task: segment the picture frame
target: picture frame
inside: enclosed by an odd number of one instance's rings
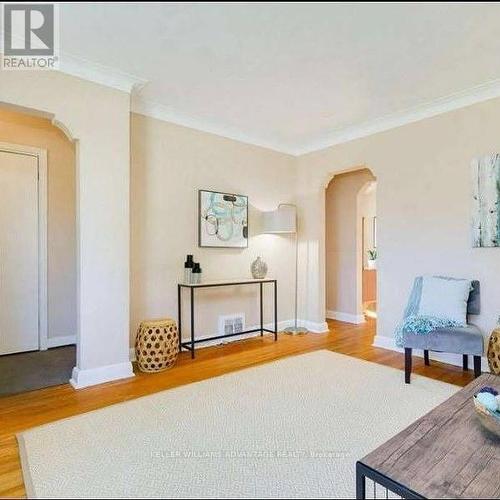
[[[205,248],[248,248],[248,196],[239,194],[208,190],[198,190],[198,246]]]

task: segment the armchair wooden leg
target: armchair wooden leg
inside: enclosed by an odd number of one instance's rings
[[[480,376],[481,374],[481,356],[475,356],[473,357],[474,369],[474,377],[476,378]]]
[[[463,354],[463,369],[464,371],[468,371],[468,356],[467,354]]]
[[[428,350],[424,350],[424,362],[426,366],[430,366],[429,352]]]
[[[411,373],[412,365],[412,348],[405,348],[405,382],[406,384],[410,384]]]

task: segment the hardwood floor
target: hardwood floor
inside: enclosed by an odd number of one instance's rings
[[[150,375],[139,373],[133,378],[77,391],[68,384],[8,397],[0,398],[0,497],[24,497],[25,493],[15,435],[25,429],[174,387],[205,379],[288,356],[321,349],[327,349],[358,358],[397,368],[403,370],[403,355],[392,351],[371,347],[376,326],[373,321],[363,325],[354,325],[329,320],[330,332],[322,334],[311,334],[304,336],[291,336],[280,334],[278,342],[274,342],[270,336],[254,338],[199,350],[195,361],[191,360],[188,353],[181,354],[175,367],[163,373]],[[428,367],[424,366],[423,358],[415,358],[413,372],[463,387],[473,379],[472,372],[462,372],[461,368],[434,362]],[[405,380],[401,372],[401,384]]]

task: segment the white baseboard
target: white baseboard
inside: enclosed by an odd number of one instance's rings
[[[76,344],[76,335],[69,335],[67,336],[63,336],[49,337],[47,340],[47,347],[48,349],[58,347]]]
[[[315,322],[304,320],[298,320],[298,325],[306,328],[312,333],[325,333],[329,331],[329,329],[328,325],[326,321],[320,322]],[[292,326],[294,322],[292,321],[291,321],[289,326]]]
[[[203,342],[204,343],[197,344],[196,349],[206,348],[207,347],[229,343],[260,336],[260,331],[244,334],[237,336]],[[313,322],[305,320],[297,320],[298,326],[307,328],[312,333],[324,333],[328,331],[328,326],[326,322]],[[282,331],[286,328],[294,325],[294,319],[289,320],[285,320],[278,322],[278,332]],[[136,361],[135,348],[131,347],[130,350],[130,361]],[[274,323],[266,323],[263,327],[270,330],[274,328]],[[219,333],[214,333],[213,335],[197,336],[196,339],[210,338],[208,337],[219,335]],[[255,326],[245,327],[250,330],[258,328],[260,327],[256,325]],[[183,342],[190,341],[188,337],[183,338]],[[269,332],[265,332],[266,335],[269,335]]]
[[[335,311],[327,310],[326,313],[326,318],[354,324],[361,324],[365,322],[365,318],[363,314],[352,314]]]
[[[429,359],[457,366],[462,366],[462,355],[449,353],[442,353],[429,351]],[[376,335],[374,339],[373,346],[403,353],[403,349],[395,345],[394,338],[384,337],[386,336]],[[482,357],[481,366],[481,370],[484,372],[489,372],[489,368],[486,357]],[[423,357],[423,351],[418,349],[414,349],[412,354],[418,357]]]
[[[77,367],[73,368],[72,377],[70,380],[70,384],[76,389],[80,389],[91,386],[120,379],[133,377],[134,375],[131,362],[125,362],[91,369],[82,370]]]

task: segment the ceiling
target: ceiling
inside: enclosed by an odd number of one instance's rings
[[[62,4],[60,17],[62,69],[71,72],[79,65],[112,75],[131,76],[141,83],[133,98],[133,109],[177,123],[294,154],[300,154],[482,99],[500,95],[500,3],[469,3],[214,3],[122,4],[118,3]]]

